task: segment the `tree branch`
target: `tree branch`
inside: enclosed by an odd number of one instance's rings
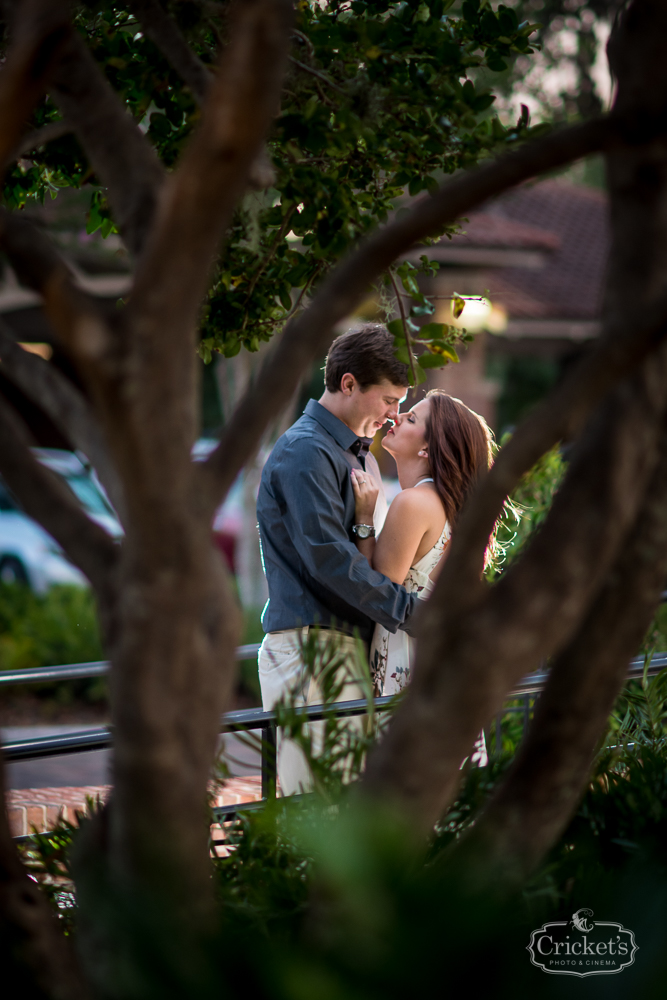
[[[153,149],[116,95],[78,34],[72,32],[62,54],[50,91],[63,115],[76,133],[98,178],[106,188],[117,225],[129,249],[136,255],[140,255],[155,212],[158,196],[164,177],[164,171]]]
[[[408,319],[402,299],[394,276],[390,268],[387,272],[391,282],[403,327],[406,343],[412,380],[412,385],[413,389],[417,389],[417,379],[415,367],[415,359],[413,351],[413,346],[408,325]]]
[[[288,38],[290,5],[283,0],[252,0],[237,8],[231,42],[222,55],[219,72],[210,90],[201,123],[177,171],[169,180],[145,257],[138,270],[130,307],[136,317],[160,314],[166,328],[183,329],[192,326],[205,291],[212,259],[245,184],[248,167],[258,152],[276,108],[276,100],[282,76]],[[167,292],[158,299],[151,291],[157,282]]]
[[[148,36],[162,53],[190,89],[195,100],[199,105],[203,105],[214,78],[210,71],[195,54],[173,20],[157,0],[133,0],[130,4]],[[264,146],[250,165],[248,176],[249,186],[256,190],[263,190],[271,186],[275,179],[275,172]]]
[[[329,77],[324,73],[312,67],[311,67],[290,55],[289,57],[289,61],[305,72],[315,77],[319,80],[323,82],[332,89],[345,96],[347,96],[346,91],[337,84]]]
[[[173,20],[157,0],[130,0],[129,7],[141,23],[146,34],[165,57],[190,89],[198,105],[203,103],[212,80],[212,74],[195,54]]]
[[[0,470],[9,487],[16,496],[25,512],[47,530],[62,547],[68,557],[88,578],[106,605],[113,590],[113,573],[118,560],[119,549],[106,532],[86,515],[71,492],[57,476],[38,462],[30,452],[28,434],[24,424],[5,400],[0,397]]]
[[[68,438],[73,446],[83,452],[94,467],[116,510],[123,521],[124,499],[121,483],[111,461],[101,429],[94,414],[83,395],[72,382],[47,361],[23,350],[15,341],[9,328],[0,319],[0,370],[34,402],[45,411]]]
[[[560,651],[580,628],[618,554],[624,538],[634,524],[657,460],[667,400],[667,346],[663,345],[659,352],[647,359],[641,369],[614,389],[594,416],[575,448],[565,480],[556,494],[548,518],[528,548],[493,587],[486,587],[481,599],[463,615],[449,605],[452,583],[445,593],[438,587],[419,611],[417,655],[411,683],[384,739],[371,753],[362,784],[370,794],[392,797],[411,813],[423,830],[429,829],[455,794],[460,778],[459,765],[469,752],[479,731],[500,709],[513,684],[543,659]]]
[[[181,398],[188,395],[195,376],[196,320],[207,285],[210,266],[246,182],[248,167],[258,152],[275,111],[289,36],[291,5],[284,0],[250,0],[237,6],[231,41],[221,57],[221,66],[204,109],[202,121],[176,172],[169,178],[145,255],[138,268],[127,313],[143,349],[136,370],[141,383],[141,407],[148,411],[161,408],[165,393]],[[155,359],[159,353],[162,378],[156,378]],[[183,330],[191,331],[190,337],[183,337]]]
[[[418,622],[419,637],[413,680],[384,740],[369,759],[365,780],[372,793],[393,796],[427,830],[456,792],[459,762],[470,752],[476,733],[500,708],[515,679],[572,641],[590,610],[630,528],[634,524],[657,457],[667,401],[667,345],[646,358],[646,350],[662,337],[653,324],[664,309],[667,286],[663,265],[667,244],[662,208],[667,190],[667,138],[664,127],[667,104],[667,76],[661,71],[665,56],[657,39],[667,30],[667,8],[650,0],[634,0],[616,29],[615,47],[623,35],[625,48],[618,76],[618,105],[624,109],[619,142],[608,147],[606,161],[611,207],[612,242],[604,307],[605,329],[600,348],[632,359],[638,316],[649,310],[652,322],[643,325],[636,348],[645,359],[640,369],[621,380],[594,414],[576,445],[564,484],[557,493],[547,519],[526,551],[491,589],[480,583],[482,553],[492,524],[487,519],[493,506],[484,498],[495,467],[456,526],[449,557]],[[661,123],[641,141],[627,115],[640,93],[648,95]],[[605,379],[615,366],[610,361],[604,371]],[[566,427],[567,410],[557,415]],[[587,402],[580,397],[581,411],[587,412]]]
[[[38,129],[29,132],[18,144],[11,154],[11,159],[16,159],[49,143],[57,140],[73,132],[72,126],[64,120],[60,120],[48,124]]]
[[[18,213],[0,209],[0,244],[6,253],[20,282],[42,295],[44,310],[60,342],[81,370],[86,380],[94,380],[114,352],[117,344],[94,299],[75,287],[65,261],[48,237],[40,230]]]
[[[57,997],[61,1000],[85,1000],[90,996],[74,955],[70,940],[65,937],[46,898],[37,885],[28,875],[18,856],[9,826],[5,804],[4,767],[0,759],[0,935],[3,947],[3,977],[8,984],[13,979],[27,995],[36,995],[31,986],[37,986],[40,996]],[[32,973],[32,984],[26,978],[26,973]]]
[[[199,471],[212,510],[223,498],[244,462],[246,455],[254,451],[269,422],[290,399],[302,374],[329,347],[336,324],[351,314],[366,295],[372,283],[399,255],[485,201],[534,176],[602,149],[617,139],[621,125],[614,120],[607,118],[560,130],[448,182],[434,196],[421,199],[412,210],[374,233],[338,264],[315,293],[308,308],[288,324],[277,346],[267,358],[256,382],[249,389],[223,434],[220,444]]]
[[[46,0],[27,0],[19,6],[12,32],[12,43],[0,77],[0,167],[4,167],[12,158],[12,154],[19,143],[23,129],[36,103],[43,94],[49,79],[53,74],[72,34],[67,19],[67,6],[60,3],[50,3]]]
[[[469,874],[480,881],[524,882],[563,831],[586,787],[595,753],[618,694],[625,683],[628,663],[639,647],[659,602],[667,572],[667,433],[663,427],[660,459],[635,525],[579,633],[555,661],[528,732],[507,775],[456,856],[458,865],[464,858],[474,861]]]

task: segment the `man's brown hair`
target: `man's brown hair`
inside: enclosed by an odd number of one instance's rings
[[[393,337],[385,327],[380,324],[368,323],[358,330],[343,334],[334,341],[326,360],[325,375],[326,390],[333,393],[341,390],[341,379],[347,372],[354,376],[363,391],[384,381],[396,386],[407,387],[409,383],[407,365],[397,360],[394,354],[394,346]]]

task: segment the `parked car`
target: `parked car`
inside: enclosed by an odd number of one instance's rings
[[[54,584],[72,584],[87,587],[87,580],[79,570],[69,562],[58,543],[36,522],[24,513],[4,483],[0,479],[0,580],[4,583],[20,582],[29,585],[36,593],[42,593]],[[35,448],[34,453],[39,461],[60,476],[68,486],[88,515],[115,538],[122,536],[122,528],[94,473],[73,453],[60,450]]]

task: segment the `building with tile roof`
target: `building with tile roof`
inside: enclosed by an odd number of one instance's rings
[[[556,379],[559,371],[573,361],[599,332],[605,270],[610,238],[606,195],[601,191],[560,180],[547,180],[525,185],[488,204],[461,222],[464,231],[450,240],[445,238],[429,250],[429,255],[440,262],[440,269],[429,290],[436,294],[488,295],[493,308],[486,328],[462,356],[461,363],[432,373],[428,385],[439,385],[458,396],[496,425],[496,403],[504,388],[497,375],[515,359],[534,359],[543,366],[550,365]],[[451,323],[450,303],[445,299],[438,299],[435,318]]]

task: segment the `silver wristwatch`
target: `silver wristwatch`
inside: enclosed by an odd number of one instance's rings
[[[364,524],[354,524],[352,527],[352,531],[359,539],[366,539],[370,537],[375,537],[375,526]]]

